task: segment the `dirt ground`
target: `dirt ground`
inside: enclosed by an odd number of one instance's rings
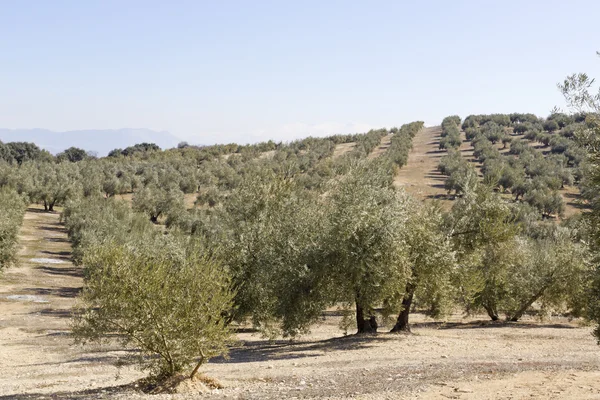
[[[444,187],[445,176],[440,173],[437,169],[440,159],[446,154],[446,150],[438,150],[441,131],[441,127],[428,127],[421,130],[413,139],[413,147],[409,155],[407,165],[401,168],[395,178],[394,183],[396,186],[404,188],[408,193],[422,200],[429,200],[436,199],[450,208],[451,202]],[[471,157],[466,153],[470,151],[472,154],[472,149],[468,143],[464,141],[462,150],[465,157]]]
[[[442,322],[436,322],[418,314],[413,316],[413,335],[381,333],[375,336],[347,336],[338,328],[341,318],[334,309],[324,314],[322,323],[314,328],[312,333],[295,341],[268,341],[248,328],[238,333],[239,345],[232,349],[229,359],[214,359],[203,368],[204,373],[219,380],[224,386],[201,396],[218,399],[348,399],[550,399],[600,399],[600,351],[589,328],[558,318],[546,321],[525,320],[518,323],[489,323],[483,318],[466,320],[457,314]],[[82,270],[69,262],[70,247],[58,213],[44,213],[36,206],[27,211],[20,235],[20,266],[8,269],[0,279],[0,399],[184,399],[201,397],[198,393],[153,396],[140,393],[133,383],[145,375],[123,358],[126,353],[116,348],[75,346],[69,334],[70,313],[82,282]]]

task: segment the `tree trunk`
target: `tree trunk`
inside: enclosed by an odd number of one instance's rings
[[[365,319],[364,308],[356,300],[356,316],[357,330],[357,334],[370,333],[376,333],[378,327],[376,319],[374,315],[370,315],[369,319]]]
[[[546,285],[530,298],[530,300],[523,304],[508,320],[512,322],[517,322],[523,315],[527,310],[536,300],[540,298],[546,289]]]
[[[489,305],[484,305],[484,307],[485,309],[492,321],[498,321],[499,319],[497,311],[495,308]]]
[[[409,283],[406,288],[406,292],[403,298],[402,303],[403,308],[398,317],[396,323],[391,332],[411,332],[409,321],[410,309],[413,301],[415,289],[414,285]]]
[[[44,199],[44,210],[47,211],[48,211],[48,206],[46,201]]]
[[[199,361],[192,372],[190,376],[190,379],[193,380],[198,371],[200,367],[204,362],[205,358],[204,353],[201,352],[201,357]]]
[[[55,201],[51,201],[53,202],[50,202],[49,206],[48,211],[54,211],[54,209]]]
[[[358,334],[365,333],[369,330],[366,329],[366,322],[364,318],[364,311],[362,307],[356,301],[356,314],[357,332]]]

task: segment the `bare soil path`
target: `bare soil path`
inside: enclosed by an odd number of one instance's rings
[[[383,154],[388,150],[391,145],[391,139],[393,135],[389,134],[381,138],[380,144],[368,155],[369,160],[370,159],[377,158]]]
[[[107,362],[99,363],[97,359],[116,360],[120,352],[93,353],[93,349],[74,346],[69,334],[69,322],[76,297],[82,286],[83,270],[70,262],[71,249],[66,232],[60,221],[59,212],[48,213],[38,206],[32,206],[27,210],[19,236],[21,249],[19,255],[20,265],[6,270],[0,279],[0,398],[18,398],[25,393],[48,392],[90,388],[114,385],[117,368]],[[130,381],[130,376],[120,381]]]
[[[437,170],[440,158],[446,154],[446,151],[438,149],[441,131],[441,127],[427,127],[418,132],[413,139],[413,147],[409,155],[407,165],[401,168],[395,178],[394,182],[396,186],[402,187],[409,193],[420,199],[442,198],[445,195],[444,184],[445,177]]]

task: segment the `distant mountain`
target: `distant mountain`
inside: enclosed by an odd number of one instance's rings
[[[54,154],[58,153],[72,146],[95,152],[100,156],[106,156],[108,152],[116,148],[123,148],[144,142],[155,143],[163,149],[175,147],[180,142],[178,138],[165,131],[155,131],[148,129],[131,129],[127,128],[111,130],[82,130],[62,132],[57,132],[44,129],[0,129],[0,142],[32,142]]]

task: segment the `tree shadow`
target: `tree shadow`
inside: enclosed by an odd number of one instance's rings
[[[439,322],[435,321],[431,322],[424,322],[411,324],[411,328],[424,328],[446,330],[455,329],[459,330],[470,329],[482,329],[505,328],[531,329],[542,328],[565,329],[577,329],[577,327],[568,324],[554,323],[546,323],[516,322],[507,321],[475,320],[477,321],[465,322]]]
[[[56,237],[44,237],[44,240],[52,242],[61,243],[69,243],[68,239],[64,238]]]
[[[291,342],[288,340],[279,340],[275,341],[261,340],[244,342],[242,346],[230,349],[228,358],[221,357],[213,359],[209,362],[220,364],[229,364],[253,362],[283,360],[311,358],[320,356],[322,352],[337,351],[347,351],[363,349],[373,347],[375,343],[390,340],[397,340],[397,335],[390,335],[386,333],[379,334],[353,335],[317,341],[303,341]]]
[[[60,226],[56,226],[44,225],[42,226],[40,226],[39,229],[42,230],[53,232],[67,233],[67,230],[63,227],[59,225]]]
[[[61,257],[66,258],[70,258],[71,254],[71,252],[69,251],[56,251],[43,250],[41,253],[50,255],[61,258]]]
[[[74,315],[73,314],[72,310],[68,309],[59,309],[47,308],[35,312],[29,313],[32,314],[38,314],[44,316],[54,317],[59,318],[70,318]]]
[[[106,387],[69,392],[68,391],[48,393],[13,394],[0,396],[0,400],[32,400],[34,399],[75,400],[106,398],[110,398],[115,395],[119,394],[123,395],[129,393],[132,395],[141,393],[141,391],[135,390],[134,383],[116,386]]]
[[[444,181],[447,177],[446,176],[441,174],[442,173],[436,173],[432,172],[430,173],[425,175],[425,178],[431,179]]]
[[[40,214],[58,214],[58,212],[56,211],[45,211],[44,209],[29,207],[26,210],[26,212]]]
[[[83,269],[78,267],[64,267],[62,268],[60,267],[40,266],[36,268],[45,273],[53,275],[66,276],[81,278],[83,277]]]
[[[455,200],[456,196],[455,195],[445,194],[430,194],[432,195],[427,195],[426,198],[440,200]]]
[[[431,150],[426,152],[425,154],[439,154],[446,153],[446,150],[444,149],[440,149],[436,150]]]
[[[60,287],[56,288],[26,288],[22,290],[28,294],[32,294],[42,296],[54,296],[66,298],[74,298],[81,292],[82,288],[80,287]]]

